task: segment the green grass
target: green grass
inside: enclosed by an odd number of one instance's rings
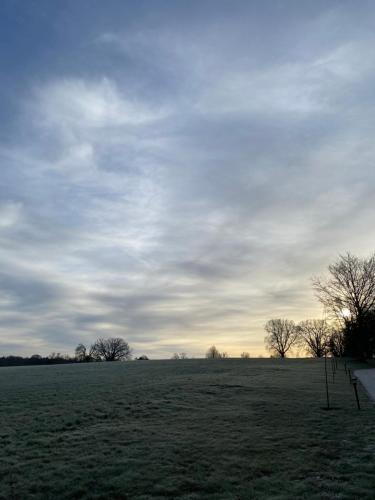
[[[351,385],[342,369],[336,375],[336,383],[330,387],[334,409],[326,412],[322,361],[314,360],[213,360],[162,361],[9,368],[0,368],[0,499],[163,499],[296,499],[373,499],[375,486],[375,408],[361,390],[362,411],[357,411]]]

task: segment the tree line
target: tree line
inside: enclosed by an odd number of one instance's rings
[[[344,356],[344,336],[342,330],[329,324],[326,320],[318,319],[306,320],[296,324],[293,320],[283,319],[271,319],[266,323],[265,328],[267,335],[265,338],[266,347],[273,357],[285,358],[290,350],[294,347],[302,348],[310,356],[319,358],[329,353],[335,356]]]
[[[326,276],[313,278],[313,288],[317,298],[323,306],[327,316],[327,320],[305,320],[296,325],[293,321],[286,319],[270,319],[265,326],[266,333],[265,344],[271,354],[280,357],[285,357],[293,347],[304,347],[309,354],[318,358],[329,353],[335,356],[349,356],[364,360],[374,357],[375,353],[375,254],[367,258],[360,258],[350,253],[340,255],[336,262],[328,266],[328,272]]]
[[[0,357],[0,367],[5,366],[22,366],[43,365],[62,364],[73,363],[110,361],[124,361],[132,359],[132,350],[129,345],[124,339],[116,337],[107,339],[101,338],[94,342],[91,346],[87,347],[82,343],[77,346],[74,356],[64,355],[54,352],[49,355],[44,357],[38,354],[35,354],[29,357],[15,356],[13,355]],[[147,356],[143,355],[135,359],[142,360],[148,360]]]
[[[60,364],[75,363],[76,359],[68,355],[63,355],[59,353],[52,353],[47,356],[42,356],[38,354],[34,354],[28,357],[17,356],[13,355],[5,356],[0,357],[0,367],[11,366],[22,366],[45,365]]]

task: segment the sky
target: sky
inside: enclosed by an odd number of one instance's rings
[[[311,277],[321,274],[344,251],[366,256],[375,250],[374,88],[375,84],[375,5],[372,1],[216,0],[105,0],[1,0],[0,13],[0,355],[60,352],[72,354],[77,343],[89,344],[99,337],[120,336],[128,341],[136,355],[145,354],[152,358],[169,358],[176,351],[200,358],[212,343],[234,357],[247,350],[252,355],[264,355],[264,325],[269,318],[309,319],[323,316],[311,286]]]

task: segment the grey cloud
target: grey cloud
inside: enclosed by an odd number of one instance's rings
[[[2,272],[0,275],[0,288],[2,292],[10,296],[14,300],[15,306],[18,310],[23,311],[27,309],[35,310],[35,308],[46,307],[55,302],[64,299],[64,295],[61,290],[59,284],[55,284],[49,283],[42,279],[35,276],[16,275],[14,272],[9,274]]]
[[[311,291],[310,276],[323,270],[338,253],[349,249],[361,254],[371,252],[375,242],[370,230],[374,214],[373,187],[374,183],[372,121],[374,70],[372,62],[372,31],[357,28],[374,9],[369,5],[315,2],[309,6],[296,2],[292,6],[237,3],[229,15],[221,2],[214,15],[199,17],[194,9],[181,19],[172,8],[156,28],[147,19],[141,29],[95,26],[87,34],[87,49],[98,58],[98,66],[80,67],[68,74],[53,74],[33,83],[20,101],[15,137],[1,146],[2,173],[0,203],[1,261],[9,268],[0,283],[2,289],[0,342],[8,343],[9,334],[23,342],[28,337],[42,351],[73,349],[76,343],[111,334],[125,335],[131,343],[158,356],[168,356],[168,350],[184,350],[203,355],[207,345],[220,340],[225,350],[262,350],[264,322],[271,316],[286,315],[297,319],[322,313]],[[100,61],[106,60],[104,75]]]

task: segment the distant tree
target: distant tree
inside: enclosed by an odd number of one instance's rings
[[[206,354],[206,358],[209,359],[218,359],[222,357],[222,356],[218,349],[213,345],[207,350]]]
[[[146,355],[142,355],[137,358],[135,359],[138,360],[149,360],[149,359]]]
[[[182,359],[180,360],[187,359],[188,359],[188,357],[186,353],[184,352],[180,352],[182,353],[175,353],[173,354],[171,359],[176,359],[174,360]]]
[[[83,362],[100,361],[100,357],[96,351],[93,344],[88,350],[86,346],[81,343],[76,347],[75,352],[75,357],[76,361],[81,362]]]
[[[329,274],[327,278],[314,278],[313,287],[320,302],[344,324],[345,349],[348,354],[359,356],[363,358],[371,357],[373,353],[372,343],[369,335],[369,331],[366,327],[368,317],[375,308],[375,254],[367,258],[360,258],[351,254],[339,255],[339,259],[328,267]]]
[[[75,352],[75,357],[78,362],[86,362],[87,360],[87,355],[88,355],[86,346],[82,344],[80,344],[76,347]]]
[[[274,355],[278,357],[285,358],[287,353],[291,347],[297,343],[298,339],[297,329],[293,321],[285,319],[271,319],[266,323],[265,328],[268,335],[265,338],[266,348]]]
[[[171,359],[176,359],[174,360],[182,359],[180,360],[187,359],[188,359],[188,357],[186,353],[182,352],[180,353],[175,353],[173,354]]]
[[[225,352],[220,353],[220,357],[224,359],[225,359],[229,358],[229,354],[228,353],[224,351]]]
[[[250,357],[250,356],[249,352],[242,352],[241,354],[241,358],[245,359],[249,359]]]
[[[103,360],[108,361],[115,361],[128,360],[132,358],[131,350],[128,343],[121,338],[112,338],[106,339],[100,338],[94,343],[93,348],[93,355]]]
[[[62,357],[61,353],[57,352],[58,353],[54,352],[53,352],[47,357],[52,360],[61,359]]]
[[[306,349],[309,354],[318,358],[323,357],[327,350],[331,333],[331,329],[326,320],[314,319],[312,320],[307,320],[300,322],[297,328],[301,343]]]
[[[43,357],[37,354],[30,357],[12,356],[0,357],[0,366],[9,366],[42,365],[61,364],[72,363],[76,362],[76,358],[72,358],[67,355],[62,356],[58,356],[54,352],[52,356]]]

